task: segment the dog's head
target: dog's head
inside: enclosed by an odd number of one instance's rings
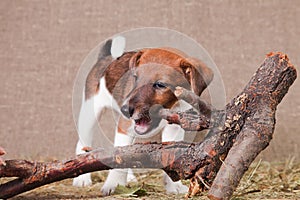
[[[191,90],[195,93],[200,96],[203,91],[211,81],[213,77],[212,71],[203,63],[197,59],[188,57],[183,53],[173,49],[162,48],[160,49],[145,49],[138,52],[133,55],[128,62],[134,84],[133,88],[128,95],[121,108],[122,113],[128,118],[133,119],[135,123],[134,128],[136,133],[140,135],[145,135],[158,126],[161,120],[156,113],[161,108],[165,108],[169,109],[173,107],[178,100],[174,94],[175,87],[178,86]]]

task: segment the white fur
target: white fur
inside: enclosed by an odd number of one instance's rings
[[[84,101],[85,97],[85,95],[83,95],[83,101],[79,115],[78,126],[79,141],[78,142],[76,148],[76,155],[81,154],[86,152],[82,151],[83,147],[91,147],[92,145],[92,141],[93,133],[92,129],[96,120],[97,113],[95,113],[94,106],[94,101],[95,97],[90,98],[86,101]],[[88,173],[79,176],[73,179],[73,186],[81,187],[84,186],[88,186],[92,184],[91,175],[92,174]],[[101,110],[98,111],[101,112]]]
[[[106,87],[105,79],[103,76],[100,80],[100,87],[99,91],[96,95],[85,101],[83,103],[80,111],[78,123],[79,141],[83,147],[91,147],[92,143],[93,133],[92,134],[92,129],[95,123],[97,123],[97,118],[101,112],[104,107],[109,107],[114,108],[118,111],[120,112],[118,108],[117,102],[115,100],[109,92]],[[82,153],[84,153],[80,150],[76,151],[77,154]]]
[[[168,192],[166,193],[171,193],[178,194],[187,193],[188,191],[188,187],[182,184],[182,182],[180,180],[175,182],[164,172],[163,177],[163,179],[166,191]]]
[[[115,190],[115,189],[118,185],[122,185],[122,186],[126,185],[127,181],[127,177],[128,169],[111,169],[113,170],[109,170],[109,172],[108,177],[107,177],[105,182],[101,189],[101,191],[102,195],[106,196],[112,194]]]
[[[117,130],[115,134],[114,145],[115,147],[120,146],[124,146],[131,145],[133,141],[134,138],[132,136],[123,134],[124,133],[118,133]]]
[[[126,42],[125,38],[121,36],[119,36],[115,37],[112,41],[111,52],[111,54],[113,58],[117,58],[121,56],[124,52],[125,47],[126,43]]]

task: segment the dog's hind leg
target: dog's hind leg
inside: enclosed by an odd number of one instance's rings
[[[82,149],[85,147],[91,147],[93,138],[93,129],[94,125],[98,122],[98,117],[104,107],[115,108],[119,107],[113,98],[111,94],[108,90],[106,86],[105,75],[100,73],[100,71],[105,70],[109,63],[101,63],[104,65],[95,65],[91,72],[88,76],[87,80],[94,80],[92,81],[87,81],[84,89],[90,88],[94,88],[95,93],[90,98],[89,95],[85,96],[85,89],[83,95],[83,99],[78,121],[78,128],[79,140],[76,147],[76,155],[80,154],[85,153]],[[126,42],[124,37],[118,36],[112,39],[107,41],[102,47],[98,57],[98,61],[105,58],[117,59],[119,57],[124,53],[125,45]],[[73,186],[86,186],[92,184],[90,172],[73,179]],[[95,88],[98,88],[97,93]],[[96,69],[94,72],[93,73],[93,69]],[[99,81],[94,82],[98,79]],[[96,70],[100,69],[99,71]]]
[[[78,123],[78,129],[79,139],[76,148],[76,155],[77,155],[81,154],[86,152],[82,149],[85,147],[92,147],[93,131],[93,126],[97,123],[97,119],[102,110],[104,106],[97,104],[98,101],[99,103],[100,97],[100,92],[87,100],[85,100],[84,94],[83,96],[83,100],[79,116]],[[87,186],[92,184],[91,175],[92,174],[88,173],[79,176],[73,179],[73,185],[78,187]]]

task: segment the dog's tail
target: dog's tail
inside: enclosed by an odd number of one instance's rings
[[[125,48],[126,41],[124,37],[120,36],[117,36],[112,39],[107,40],[100,51],[99,56],[98,54],[98,59],[101,59],[108,56],[112,56],[114,60],[115,59],[123,55]]]

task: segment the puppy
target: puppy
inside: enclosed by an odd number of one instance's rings
[[[178,141],[183,140],[184,132],[178,125],[170,125],[156,114],[160,108],[174,109],[176,107],[181,107],[182,102],[177,99],[173,92],[176,86],[180,86],[189,90],[200,96],[203,91],[213,79],[213,72],[203,63],[197,59],[189,57],[182,52],[178,50],[170,48],[155,48],[143,49],[136,51],[124,52],[125,44],[125,38],[118,36],[106,42],[101,49],[98,60],[90,72],[87,77],[78,123],[79,140],[76,149],[76,154],[84,153],[82,148],[92,146],[92,128],[103,108],[108,107],[115,109],[120,115],[116,130],[114,146],[123,146],[132,144],[134,137],[148,137],[156,134],[162,131],[162,141]],[[129,176],[127,177],[128,169],[114,169],[109,171],[109,174],[101,190],[103,195],[109,195],[114,191],[117,185],[125,185]],[[165,173],[164,178],[166,190],[170,193],[186,193],[188,188],[179,182],[173,182]],[[92,184],[90,174],[85,174],[73,179],[73,186],[84,186]]]

